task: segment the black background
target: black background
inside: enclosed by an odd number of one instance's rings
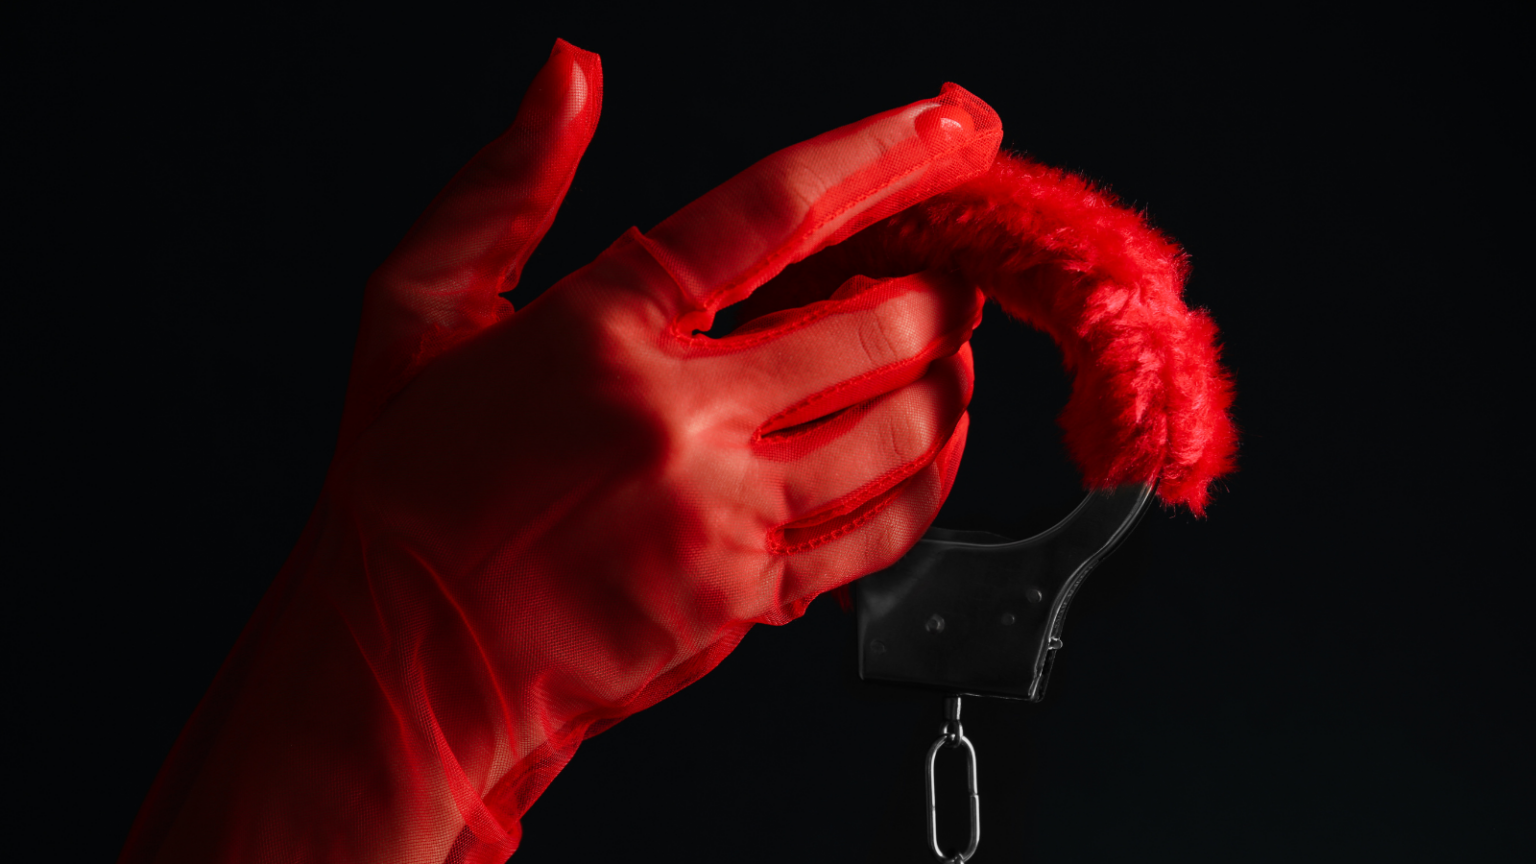
[[[1300,12],[1135,17],[1027,6],[783,4],[681,14],[636,5],[621,13],[575,4],[505,4],[498,10],[358,14],[320,2],[303,11],[63,13],[12,31],[11,318],[16,548],[7,633],[23,796],[19,831],[69,860],[111,860],[168,748],[300,531],[330,459],[364,282],[455,169],[504,128],[557,35],[603,56],[605,115],[560,216],[513,298],[521,304],[636,225],[644,229],[771,151],[960,82],[999,111],[1007,145],[1103,182],[1184,245],[1194,261],[1187,301],[1213,310],[1238,385],[1241,462],[1204,519],[1155,511],[1075,602],[1050,694],[1042,705],[967,702],[966,730],[980,751],[984,836],[977,861],[1530,861],[1533,853],[1528,565],[1518,565],[1530,452],[1514,411],[1531,391],[1516,362],[1515,325],[1531,282],[1517,269],[1530,171],[1515,155],[1519,57],[1513,22],[1497,18],[1303,16]],[[851,622],[825,597],[789,627],[755,629],[716,673],[589,742],[528,815],[518,861],[924,861],[920,758],[942,723],[937,697],[871,689],[852,681]],[[941,525],[1030,531],[1064,516],[1079,495],[1052,419],[1068,392],[1053,345],[992,311],[976,338],[978,380],[970,445]]]

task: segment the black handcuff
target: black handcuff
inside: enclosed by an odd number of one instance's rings
[[[962,696],[1041,702],[1062,641],[1063,623],[1069,604],[1089,573],[1125,539],[1149,507],[1156,482],[1092,492],[1071,514],[1053,527],[1033,537],[1015,541],[987,532],[932,528],[897,564],[856,581],[853,592],[857,623],[859,676],[862,681],[946,691],[944,732],[928,750],[926,762],[928,840],[932,853],[944,864],[962,864],[974,855],[981,837],[976,752],[959,722]],[[938,841],[934,767],[940,748],[961,749],[966,759],[970,830],[967,848],[953,853],[943,852]]]

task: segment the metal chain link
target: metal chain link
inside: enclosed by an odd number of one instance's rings
[[[975,854],[980,838],[979,791],[977,776],[977,760],[974,747],[964,734],[960,719],[961,697],[956,695],[947,698],[945,704],[946,722],[942,736],[929,747],[926,760],[927,802],[928,808],[928,833],[931,850],[942,864],[963,864]],[[935,767],[937,754],[941,746],[952,749],[964,748],[967,767],[967,782],[969,798],[970,832],[968,844],[964,851],[948,856],[940,849],[937,832],[937,799],[935,787]]]

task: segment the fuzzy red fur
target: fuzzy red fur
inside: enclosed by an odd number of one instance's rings
[[[757,300],[743,305],[748,317],[827,296],[827,288],[856,273],[879,278],[939,267],[957,272],[998,302],[1007,313],[1050,335],[1062,349],[1066,368],[1074,374],[1073,395],[1060,417],[1069,451],[1091,488],[1157,480],[1159,498],[1203,516],[1212,482],[1233,468],[1236,436],[1228,411],[1234,397],[1230,378],[1220,365],[1216,328],[1204,311],[1188,309],[1181,297],[1188,266],[1183,252],[1141,218],[1080,177],[1004,152],[985,175],[886,220],[787,269]]]

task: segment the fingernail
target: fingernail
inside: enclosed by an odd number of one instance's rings
[[[954,148],[969,139],[974,131],[974,124],[970,115],[960,107],[941,105],[929,109],[916,118],[915,125],[917,132],[932,152],[941,152]]]
[[[535,80],[535,88],[549,88],[559,93],[563,94],[570,80],[575,62],[575,58],[568,45],[562,40],[558,40],[547,62]]]
[[[532,116],[540,118],[545,122],[564,122],[580,110],[580,94],[571,93],[576,62],[569,45],[562,40],[557,40],[550,57],[533,82],[525,98],[524,112],[533,111]]]

